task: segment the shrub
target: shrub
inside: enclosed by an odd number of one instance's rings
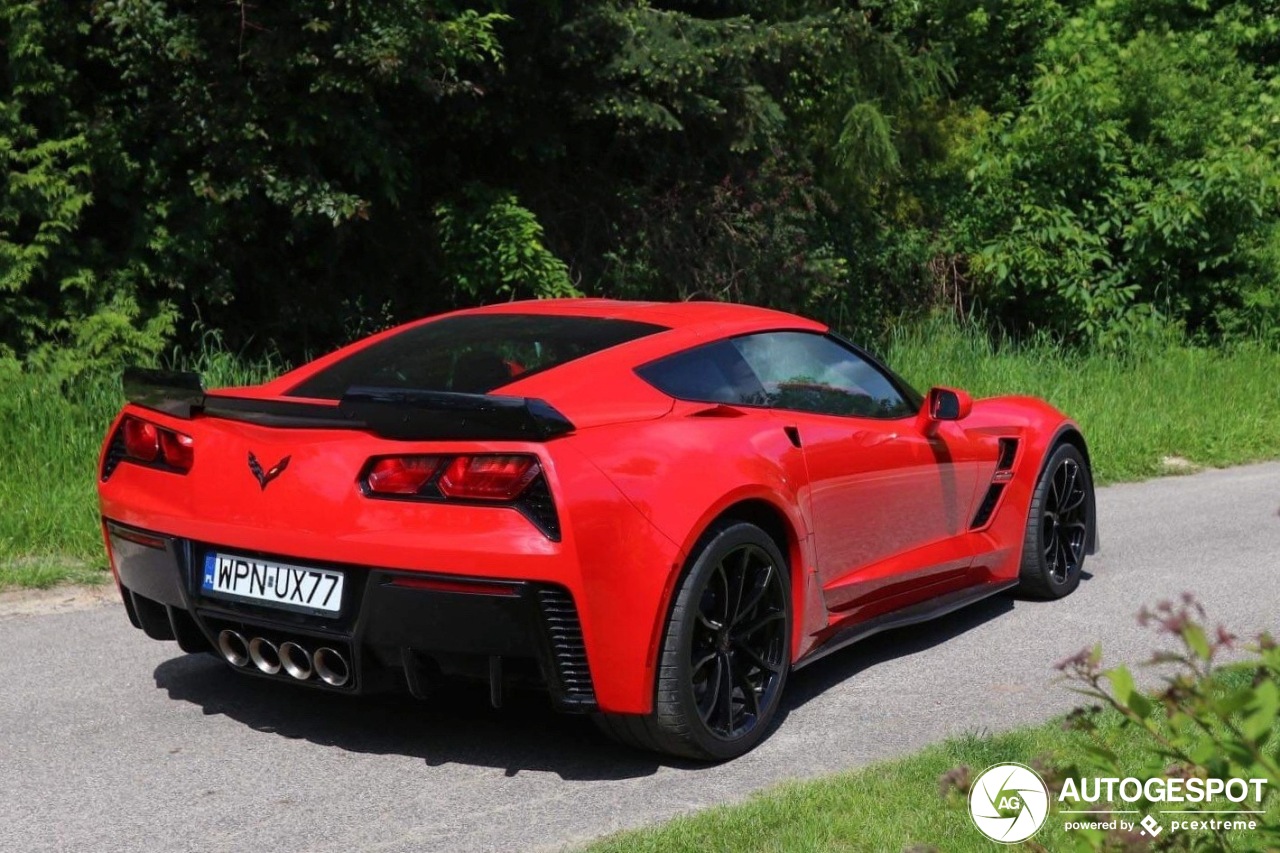
[[[1038,50],[1038,71],[1023,107],[993,115],[980,133],[962,142],[969,198],[952,224],[956,246],[968,255],[977,292],[1015,328],[1046,327],[1065,336],[1105,346],[1160,317],[1183,324],[1191,335],[1209,339],[1249,335],[1280,339],[1280,117],[1276,100],[1280,79],[1273,64],[1257,61],[1257,53],[1280,41],[1280,20],[1255,4],[1201,0],[1120,0],[1088,4]]]
[[[1135,778],[1144,783],[1149,779],[1268,779],[1260,804],[1214,800],[1215,818],[1232,820],[1231,811],[1262,810],[1257,832],[1211,830],[1171,833],[1158,841],[1131,831],[1082,829],[1070,831],[1077,851],[1109,851],[1157,849],[1224,851],[1273,849],[1280,840],[1280,812],[1272,808],[1280,775],[1280,646],[1266,633],[1247,644],[1223,627],[1207,628],[1204,607],[1189,593],[1140,612],[1139,622],[1176,641],[1174,648],[1157,652],[1148,663],[1161,669],[1162,681],[1159,687],[1143,688],[1128,665],[1104,668],[1101,646],[1086,648],[1056,665],[1073,688],[1093,703],[1070,713],[1065,724],[1089,737],[1077,755],[1040,757],[1036,762],[1054,790],[1067,778]],[[957,768],[942,778],[943,796],[950,797],[970,784],[968,768]],[[1132,806],[1148,813],[1162,806],[1141,798]],[[1235,818],[1256,818],[1240,812]]]

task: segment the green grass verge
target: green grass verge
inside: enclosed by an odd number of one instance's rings
[[[994,347],[984,333],[942,320],[901,329],[891,337],[886,360],[921,389],[938,383],[965,388],[975,395],[1022,394],[1044,397],[1079,420],[1089,441],[1099,483],[1137,479],[1171,472],[1161,460],[1178,456],[1197,466],[1220,466],[1280,456],[1280,395],[1274,394],[1274,376],[1280,373],[1280,353],[1245,346],[1225,351],[1153,344],[1143,354],[1118,357],[1068,355],[1049,345]],[[0,362],[0,457],[6,461],[0,468],[0,586],[42,586],[104,577],[94,486],[97,455],[106,429],[122,401],[118,377],[63,383],[54,377],[22,370],[12,362]],[[211,386],[259,383],[282,368],[274,362],[250,363],[219,349],[214,342],[194,357],[175,359],[176,366],[199,370]]]
[[[959,738],[935,745],[907,758],[817,780],[784,783],[740,804],[715,807],[653,827],[617,834],[585,848],[585,853],[744,853],[749,851],[835,853],[897,853],[914,845],[937,846],[951,853],[991,853],[994,845],[974,829],[963,805],[949,804],[940,793],[940,778],[951,769],[965,764],[977,772],[1002,761],[1026,762],[1062,744],[1066,736],[1058,725],[1048,724],[997,736]],[[1061,829],[1048,824],[1035,838],[1052,850],[1067,849]]]
[[[1280,395],[1275,394],[1275,377],[1280,369],[1280,353],[1255,345],[1241,345],[1228,350],[1195,348],[1155,341],[1121,355],[1069,355],[1050,345],[994,346],[987,336],[948,322],[937,321],[896,331],[884,355],[891,366],[922,391],[932,385],[947,385],[967,389],[974,397],[1019,394],[1044,398],[1079,422],[1089,443],[1098,483],[1138,480],[1190,469],[1165,464],[1165,457],[1181,458],[1198,467],[1219,467],[1280,457]]]
[[[16,363],[0,359],[0,457],[5,463],[0,468],[0,587],[44,588],[63,583],[101,583],[107,579],[96,493],[97,459],[107,428],[124,401],[118,376],[82,379],[67,383],[50,376],[22,370]],[[200,370],[210,387],[259,383],[279,369],[274,362],[249,363],[211,345],[197,356],[175,358],[178,368]]]
[[[1121,728],[1119,714],[1109,711],[1098,716],[1099,729],[1091,735],[1065,728],[1062,719],[993,735],[974,735],[951,739],[904,758],[814,780],[783,783],[738,804],[715,807],[651,827],[620,833],[584,847],[582,853],[813,853],[891,853],[934,850],[950,853],[986,853],[1003,848],[981,835],[971,822],[962,794],[943,795],[942,777],[955,768],[967,766],[974,776],[996,763],[1015,762],[1053,768],[1074,762],[1088,746],[1104,746],[1117,753],[1121,767],[1138,769],[1143,763],[1140,741],[1131,729]],[[1074,816],[1051,814],[1034,838],[1002,849],[1062,851],[1076,849],[1063,824]],[[1230,837],[1244,849],[1267,849],[1263,839],[1251,832],[1233,832]],[[1273,797],[1265,820],[1274,826],[1280,819],[1280,801]],[[1060,783],[1050,771],[1047,780],[1054,800]]]

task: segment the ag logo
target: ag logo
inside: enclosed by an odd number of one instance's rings
[[[990,839],[1002,843],[1017,843],[1034,835],[1044,823],[1049,809],[1049,793],[1043,780],[1035,771],[1021,764],[1007,763],[996,765],[984,771],[975,781],[970,792],[969,807],[975,826]]]

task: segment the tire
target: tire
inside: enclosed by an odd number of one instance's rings
[[[673,597],[659,654],[653,712],[647,715],[600,714],[595,717],[600,728],[616,740],[635,747],[700,760],[728,760],[747,753],[765,736],[775,715],[790,667],[792,613],[788,565],[774,540],[757,526],[742,521],[714,525],[701,541]]]
[[[1057,599],[1071,594],[1079,585],[1083,566],[1093,534],[1095,521],[1095,505],[1093,485],[1088,467],[1079,449],[1067,442],[1056,446],[1045,464],[1034,492],[1026,526],[1018,591],[1032,598]]]

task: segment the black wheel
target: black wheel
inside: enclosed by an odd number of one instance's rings
[[[1065,597],[1077,588],[1093,531],[1095,506],[1093,487],[1088,467],[1080,451],[1073,445],[1064,443],[1055,448],[1045,466],[1033,496],[1025,534],[1019,591],[1035,597],[1051,599]]]
[[[746,753],[764,737],[777,708],[790,666],[791,605],[787,562],[772,539],[761,529],[749,523],[735,522],[714,527],[704,538],[674,596],[661,648],[653,713],[646,715],[598,715],[598,722],[605,732],[628,745],[704,760],[726,760]]]

